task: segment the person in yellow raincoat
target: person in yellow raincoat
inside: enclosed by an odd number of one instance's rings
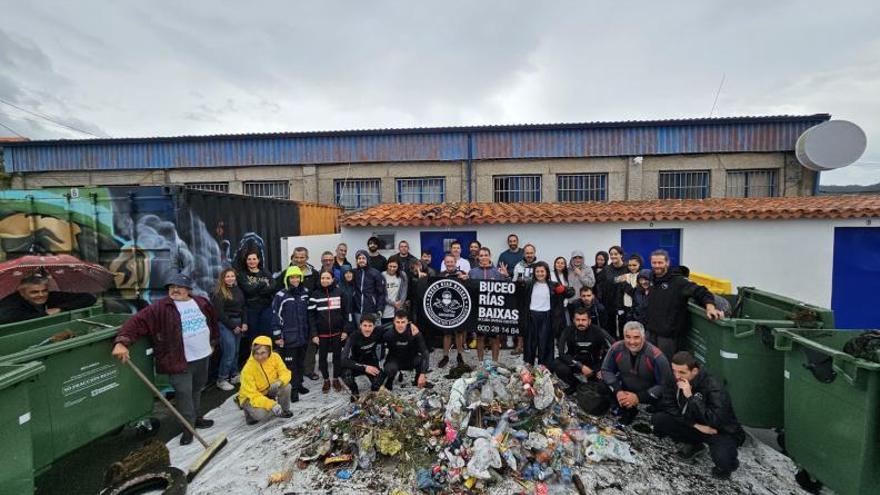
[[[267,418],[272,414],[284,418],[290,418],[294,414],[290,411],[292,387],[290,382],[292,375],[279,354],[273,352],[271,339],[267,336],[259,336],[252,341],[251,354],[241,373],[241,382],[238,401],[244,412],[246,423],[250,425],[255,424]]]

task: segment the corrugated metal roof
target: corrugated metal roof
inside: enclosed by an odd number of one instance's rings
[[[828,113],[805,116],[741,117],[726,118],[501,126],[388,129],[297,133],[39,141],[4,144],[4,153],[7,172],[183,168],[376,162],[451,161],[468,159],[468,135],[473,137],[473,158],[478,159],[582,157],[698,153],[792,151],[798,136],[808,128],[828,120]]]

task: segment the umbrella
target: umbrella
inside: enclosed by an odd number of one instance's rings
[[[37,273],[43,274],[49,278],[49,290],[76,293],[89,293],[96,294],[102,292],[114,284],[113,274],[101,265],[84,261],[69,255],[28,255],[16,259],[0,263],[0,299],[5,298],[16,291],[22,280]]]

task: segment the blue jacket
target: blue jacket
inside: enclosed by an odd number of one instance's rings
[[[310,301],[309,290],[302,285],[278,292],[274,297],[272,304],[273,322],[272,326],[273,332],[273,340],[283,338],[285,347],[293,347],[307,345],[313,333],[309,319]]]
[[[354,298],[353,313],[363,314],[368,313],[379,313],[384,310],[386,303],[386,295],[385,282],[384,278],[378,270],[367,266],[367,267],[355,269],[355,273],[353,282],[354,290]]]

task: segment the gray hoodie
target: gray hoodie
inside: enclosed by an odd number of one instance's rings
[[[569,263],[569,283],[575,292],[573,296],[567,300],[571,303],[577,301],[580,297],[580,289],[584,286],[593,288],[595,284],[595,278],[591,268],[587,264],[582,251],[573,249]],[[575,267],[573,266],[571,260],[577,256],[584,258],[583,266],[581,268],[582,273],[578,276],[575,271]]]

